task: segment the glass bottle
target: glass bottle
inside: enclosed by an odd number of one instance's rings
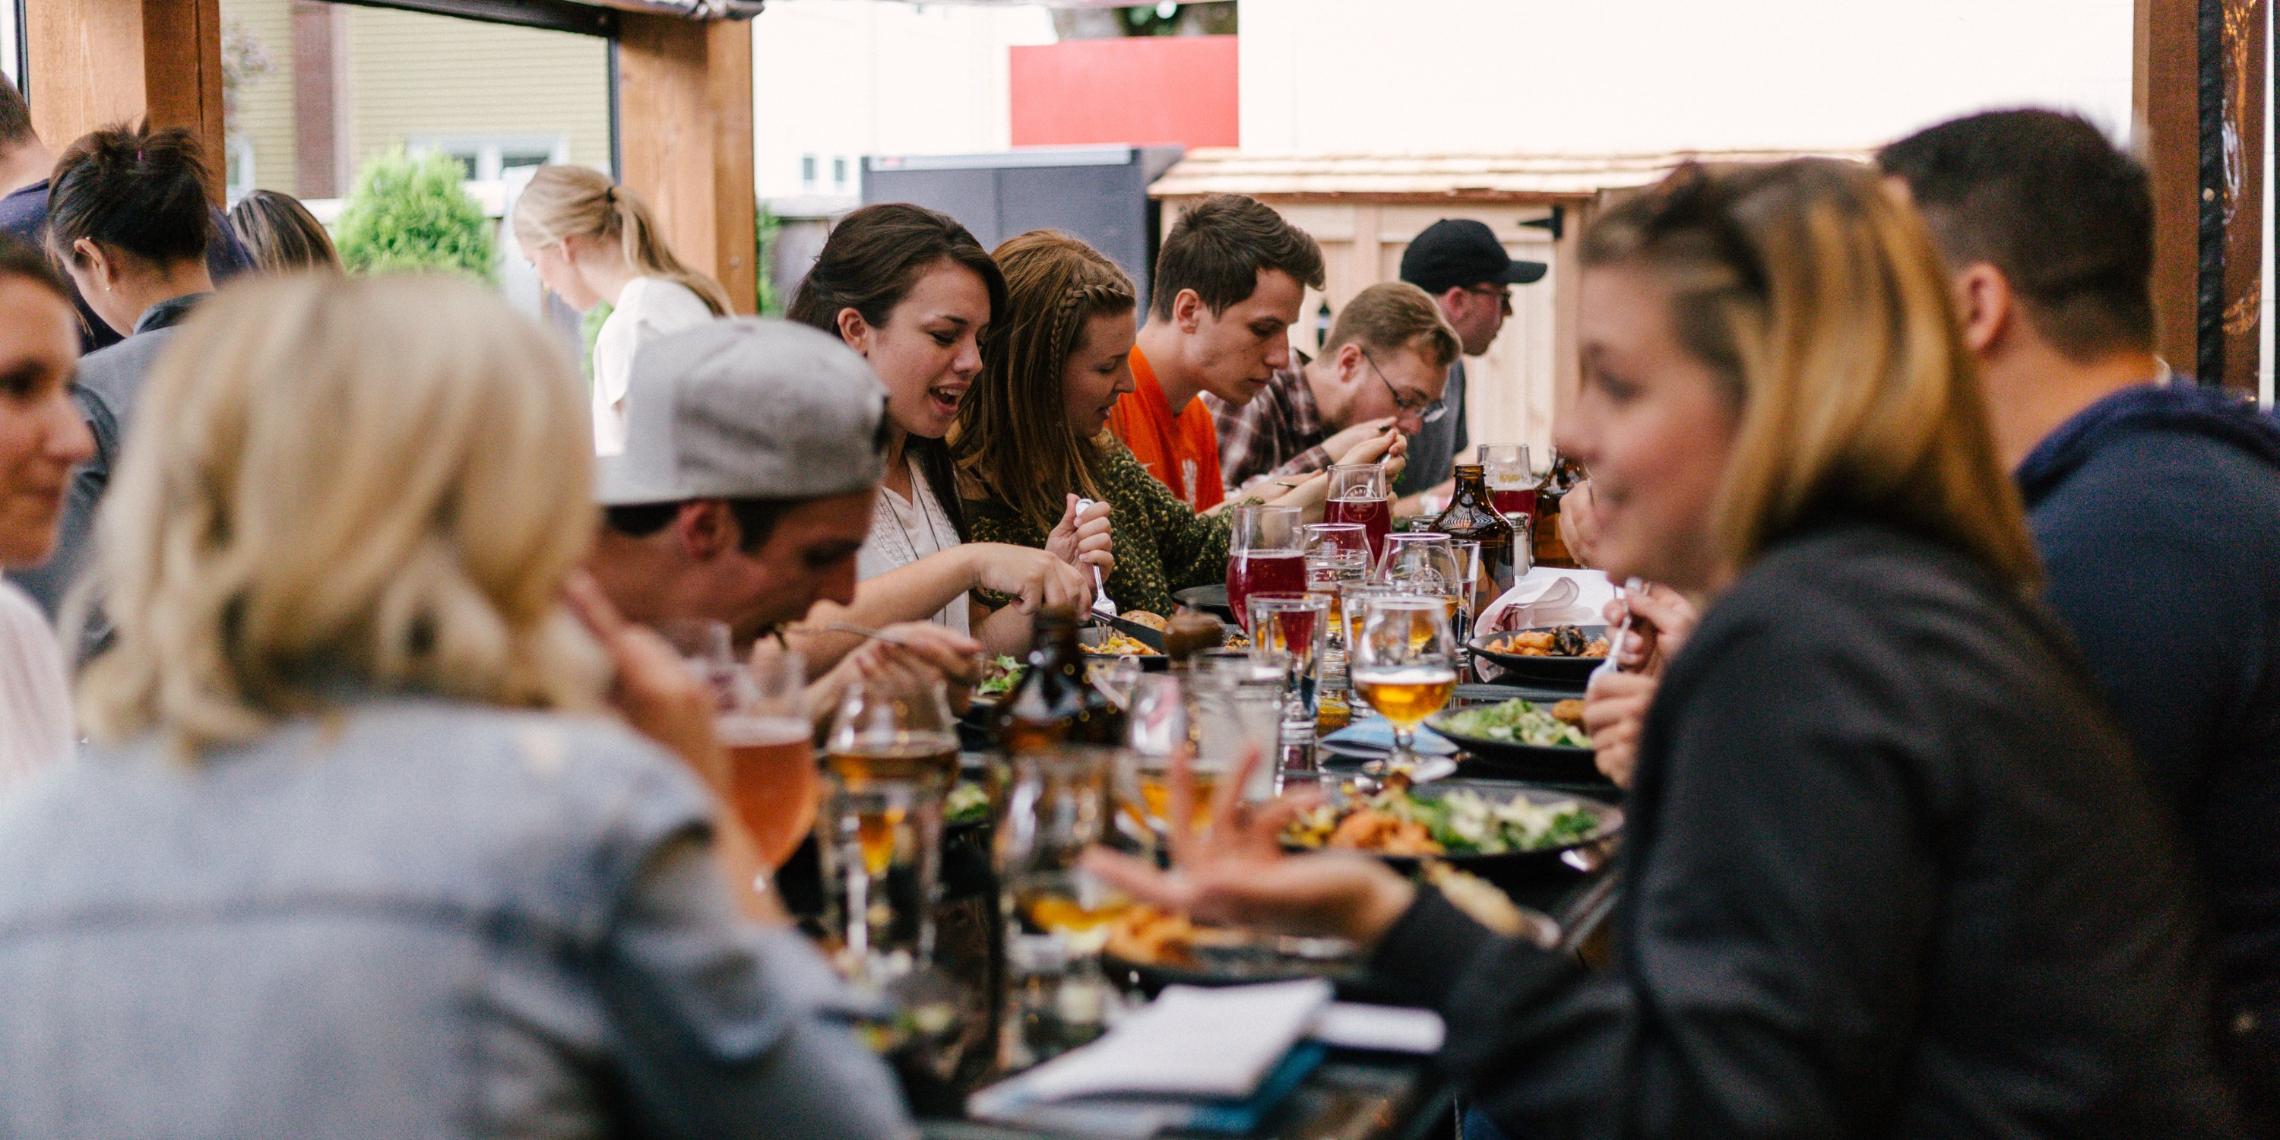
[[[1470,584],[1472,594],[1487,589],[1489,597],[1500,596],[1514,584],[1516,555],[1514,528],[1496,508],[1487,485],[1483,464],[1459,464],[1454,467],[1454,491],[1450,505],[1431,525],[1431,530],[1449,535],[1452,544],[1479,543],[1481,579]]]
[[[1123,741],[1124,716],[1088,679],[1086,658],[1078,644],[1078,618],[1070,607],[1048,607],[1038,611],[1026,671],[1018,684],[1001,704],[995,725],[1001,749],[1008,757],[1064,744],[1120,745]]]

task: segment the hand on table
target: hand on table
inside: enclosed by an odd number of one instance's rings
[[[1044,549],[1062,561],[1078,567],[1097,567],[1104,580],[1115,568],[1109,504],[1097,501],[1080,513],[1077,509],[1078,496],[1069,493],[1066,497],[1065,514],[1048,537]]]
[[[1291,856],[1282,850],[1279,834],[1306,804],[1292,797],[1257,806],[1243,802],[1239,794],[1261,757],[1253,750],[1230,776],[1217,781],[1206,825],[1197,831],[1191,749],[1173,756],[1167,813],[1172,869],[1167,872],[1142,859],[1096,847],[1085,854],[1083,868],[1140,901],[1205,921],[1289,934],[1344,937],[1366,947],[1380,939],[1414,900],[1414,887],[1379,860],[1354,852],[1328,852]]]

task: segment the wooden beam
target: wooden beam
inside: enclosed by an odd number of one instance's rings
[[[154,127],[183,127],[195,134],[206,151],[210,173],[208,193],[218,204],[223,199],[226,175],[219,0],[25,0],[26,96],[41,139],[58,150],[87,132],[110,125],[147,119]]]
[[[752,28],[741,22],[694,22],[672,16],[623,15],[618,46],[620,178],[655,209],[667,240],[681,258],[716,277],[725,286],[738,313],[754,312],[757,298],[753,129]]]
[[[2198,364],[2197,306],[2201,191],[2200,175],[2197,24],[2199,0],[2136,0],[2133,86],[2135,117],[2143,133],[2139,151],[2150,172],[2154,205],[2155,252],[2152,288],[2156,314],[2157,351],[2181,373],[2191,373]]]

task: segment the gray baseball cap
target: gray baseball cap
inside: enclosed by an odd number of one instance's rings
[[[706,498],[755,498],[798,502],[855,493],[875,487],[884,473],[885,389],[865,360],[835,337],[806,326],[773,319],[741,318],[711,322],[648,342],[637,352],[628,382],[626,445],[621,454],[600,459],[596,500],[603,506],[655,504]]]

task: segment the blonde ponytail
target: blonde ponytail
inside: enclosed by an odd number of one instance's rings
[[[728,293],[716,280],[685,265],[661,237],[652,212],[637,194],[612,182],[607,175],[587,167],[549,165],[538,168],[514,207],[512,222],[517,239],[525,248],[536,249],[576,236],[602,240],[617,239],[628,264],[637,275],[672,280],[694,292],[716,316],[729,316],[733,312]]]

